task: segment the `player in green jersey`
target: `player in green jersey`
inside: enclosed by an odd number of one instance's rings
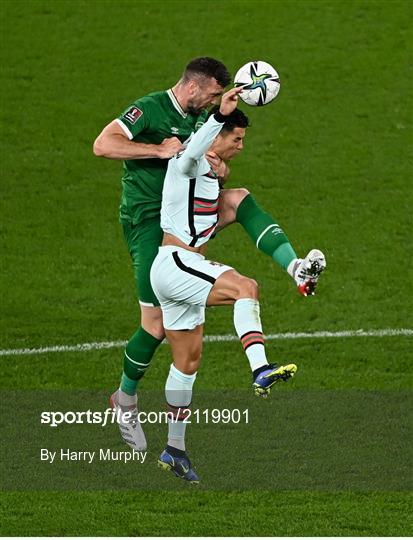
[[[128,342],[124,352],[124,367],[118,401],[114,404],[137,410],[136,389],[138,382],[149,366],[152,356],[164,337],[161,308],[150,284],[150,269],[162,240],[162,231],[160,227],[161,196],[168,159],[183,148],[182,143],[204,123],[207,107],[217,103],[225,88],[230,83],[230,75],[222,63],[212,58],[204,57],[194,59],[187,65],[181,78],[174,87],[166,91],[153,93],[138,99],[116,119],[106,126],[96,140],[93,148],[95,155],[124,161],[124,174],[122,180],[122,195],[120,209],[120,219],[133,264],[141,311],[141,326]],[[141,430],[133,429],[129,423],[124,430],[120,424],[121,434],[126,435],[125,440],[135,448],[143,449],[147,446]],[[211,156],[212,162],[218,167],[220,161]],[[130,433],[134,442],[129,441]]]
[[[124,353],[124,367],[120,388],[111,398],[112,406],[131,413],[131,417],[119,424],[122,436],[129,445],[138,450],[146,450],[146,440],[137,418],[137,384],[145,373],[157,348],[165,337],[162,321],[162,313],[150,283],[150,268],[162,242],[162,231],[160,227],[160,212],[163,183],[169,158],[183,149],[183,142],[204,123],[207,107],[217,103],[231,78],[224,65],[215,59],[205,57],[195,59],[187,65],[181,78],[175,86],[169,90],[150,94],[137,100],[125,110],[123,114],[105,127],[94,143],[94,155],[124,161],[123,189],[120,210],[120,217],[129,251],[133,262],[141,312],[141,325],[126,345]],[[221,190],[219,205],[219,229],[237,221],[241,224],[259,249],[271,257],[291,274],[289,266],[297,257],[286,236],[274,219],[260,208],[246,189]],[[211,152],[207,155],[213,172],[223,179],[229,174],[224,157]],[[305,295],[312,294],[308,284],[294,277],[301,293]]]

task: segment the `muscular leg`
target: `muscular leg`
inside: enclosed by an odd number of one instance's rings
[[[295,372],[297,368],[294,364],[279,367],[269,364],[266,357],[260,314],[260,308],[258,300],[258,285],[254,280],[243,276],[234,270],[227,270],[215,282],[208,296],[207,305],[212,306],[234,304],[234,325],[249,362],[253,377],[255,394],[266,398],[272,386],[279,380],[288,380]]]
[[[186,419],[192,399],[192,387],[195,380],[201,357],[202,347],[203,325],[199,325],[194,330],[182,330],[176,331],[170,330],[166,330],[167,338],[172,350],[173,360],[165,387],[165,394],[169,412],[173,414],[173,421],[168,418],[168,442],[167,451],[172,455],[183,457],[180,453],[185,451],[185,443]]]
[[[242,298],[250,298],[258,301],[258,284],[252,279],[238,273],[236,270],[232,269],[221,274],[215,282],[208,296],[207,301],[207,306],[215,306],[233,304],[238,300]]]
[[[141,313],[141,325],[144,330],[158,340],[162,341],[165,337],[165,331],[163,327],[162,316],[162,312],[159,306],[150,307],[148,306],[140,305]]]
[[[233,188],[229,189],[224,189],[220,191],[219,200],[219,219],[217,227],[217,231],[221,230],[231,224],[235,223],[236,221],[237,210],[243,199],[249,195],[249,191],[244,188]]]
[[[130,339],[126,346],[124,353],[124,368],[121,381],[121,392],[120,396],[121,404],[129,405],[130,401],[124,394],[131,396],[135,396],[138,383],[145,373],[157,348],[161,343],[165,336],[162,321],[162,313],[160,307],[151,307],[141,305],[141,326]]]
[[[191,375],[197,372],[200,363],[202,351],[203,325],[199,325],[194,330],[166,330],[166,336],[172,350],[173,362],[176,368],[186,374]]]
[[[255,244],[257,248],[268,255],[292,276],[293,262],[298,258],[283,230],[279,226],[272,216],[264,212],[247,190],[243,188],[225,189],[220,192],[219,203],[219,220],[217,230],[220,230],[235,222],[240,223]]]
[[[157,348],[165,337],[162,321],[162,314],[156,297],[151,287],[149,275],[151,266],[162,240],[162,232],[158,219],[150,219],[137,226],[127,222],[122,222],[125,239],[132,259],[136,284],[140,300],[141,318],[141,325],[130,339],[125,348],[123,361],[124,365],[119,396],[120,404],[129,405],[136,401],[136,392],[138,383],[145,373]]]
[[[260,308],[258,298],[258,285],[253,279],[243,276],[234,270],[230,270],[223,273],[216,281],[210,292],[207,301],[207,306],[213,306],[229,304],[234,304],[234,325],[250,364],[252,372],[269,365],[265,353],[264,341],[260,316]]]

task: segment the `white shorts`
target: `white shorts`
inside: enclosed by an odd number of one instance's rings
[[[161,305],[164,328],[171,330],[190,330],[205,322],[205,309],[208,296],[217,278],[223,273],[233,268],[208,260],[202,255],[176,246],[161,246],[151,268],[150,277],[152,287]]]

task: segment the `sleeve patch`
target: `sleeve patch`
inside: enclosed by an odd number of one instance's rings
[[[143,115],[143,111],[138,108],[139,107],[133,106],[122,116],[131,124],[135,124],[139,118]]]

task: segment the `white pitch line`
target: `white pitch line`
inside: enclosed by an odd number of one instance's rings
[[[307,338],[310,339],[333,338],[370,337],[413,336],[413,329],[394,329],[388,328],[379,330],[351,330],[331,332],[332,331],[298,332],[269,334],[265,336],[266,340],[299,339]],[[108,342],[96,342],[71,345],[64,345],[48,346],[37,348],[15,349],[0,349],[0,356],[13,356],[36,355],[55,352],[86,352],[84,351],[118,348],[124,347],[128,341],[110,341]],[[225,342],[238,341],[238,336],[231,334],[225,335],[207,335],[203,338],[205,342]]]

